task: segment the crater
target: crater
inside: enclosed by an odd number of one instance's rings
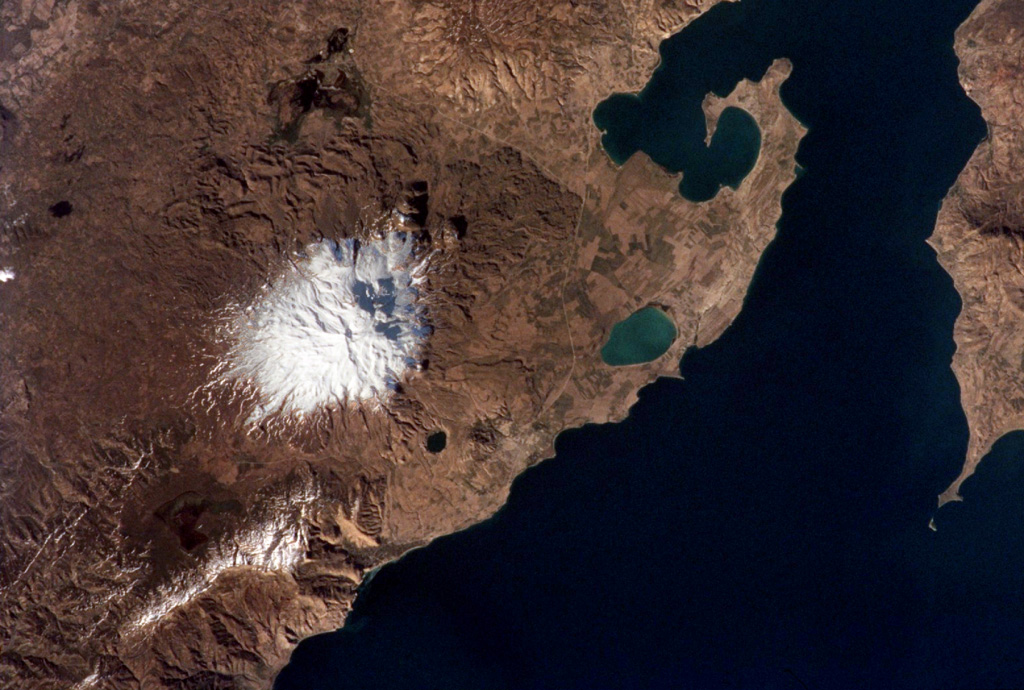
[[[438,430],[427,437],[426,444],[426,448],[428,452],[436,454],[441,452],[446,448],[447,440],[446,432],[442,430]]]
[[[156,512],[157,517],[161,519],[176,535],[182,548],[186,551],[191,551],[209,540],[209,536],[197,529],[200,519],[206,509],[206,499],[195,492],[187,492],[161,506]]]
[[[61,200],[49,207],[49,211],[51,215],[57,218],[62,218],[71,214],[73,210],[72,204],[66,200]]]

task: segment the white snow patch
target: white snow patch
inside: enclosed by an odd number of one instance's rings
[[[251,518],[253,523],[224,541],[210,545],[199,567],[183,572],[157,589],[144,606],[129,618],[128,631],[138,631],[162,619],[174,610],[194,600],[212,587],[220,575],[232,569],[244,568],[264,572],[293,573],[296,566],[304,560],[308,546],[310,514],[318,493],[308,485],[296,491],[275,498],[262,505],[261,517]]]
[[[16,275],[13,269],[9,268],[0,268],[0,283],[4,283],[14,279]]]
[[[394,231],[381,240],[361,242],[352,238],[338,242],[327,240],[311,245],[283,274],[265,288],[251,306],[230,309],[227,323],[228,355],[215,369],[216,383],[252,393],[257,403],[248,420],[255,424],[272,415],[301,418],[327,406],[369,401],[376,404],[386,399],[405,374],[419,365],[419,356],[429,330],[417,287],[424,278],[426,262],[417,256],[415,240],[407,233]]]
[[[98,673],[95,672],[82,679],[79,683],[74,686],[73,690],[87,690],[96,686],[96,685],[101,679]]]

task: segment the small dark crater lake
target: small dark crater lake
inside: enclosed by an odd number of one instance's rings
[[[640,96],[612,96],[595,113],[609,155],[620,162],[639,149],[684,175],[684,191],[701,198],[742,169],[752,130],[741,120],[719,125],[723,143],[706,147],[701,101],[709,91],[724,96],[743,78],[759,79],[774,58],[789,57],[795,69],[781,92],[786,106],[810,129],[797,154],[802,173],[785,194],[777,238],[763,255],[740,317],[717,342],[682,357],[683,380],[662,379],[646,388],[626,421],[567,431],[557,440],[557,456],[518,477],[506,506],[490,520],[385,565],[364,587],[345,629],[302,642],[275,685],[280,690],[339,690],[343,688],[932,688],[1021,687],[1024,674],[1024,433],[1002,438],[963,489],[964,501],[936,511],[936,498],[956,476],[966,449],[967,430],[950,364],[959,298],[926,243],[942,198],[986,131],[979,112],[958,84],[953,34],[976,0],[744,0],[718,5],[661,46],[662,63]]]
[[[426,449],[432,453],[439,453],[444,450],[447,444],[447,436],[445,431],[437,431],[428,435],[426,442]]]

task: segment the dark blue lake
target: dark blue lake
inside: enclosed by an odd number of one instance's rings
[[[804,173],[785,194],[778,236],[763,256],[741,315],[720,341],[682,358],[683,381],[665,379],[645,388],[627,421],[564,432],[555,457],[517,479],[506,507],[491,520],[412,553],[384,569],[366,586],[345,629],[303,642],[276,683],[278,690],[369,688],[929,688],[1024,686],[1024,433],[1004,437],[962,490],[966,500],[935,513],[936,497],[956,477],[966,449],[967,430],[949,365],[959,298],[924,241],[933,229],[939,203],[986,130],[977,109],[958,85],[952,36],[976,0],[747,0],[718,6],[662,45],[663,64],[639,101],[598,111],[611,156],[620,158],[641,147],[666,165],[700,177],[704,131],[699,102],[709,90],[725,95],[741,77],[759,78],[774,58],[789,57],[795,68],[782,93],[787,106],[810,129],[797,156]],[[744,138],[743,124],[728,137]]]

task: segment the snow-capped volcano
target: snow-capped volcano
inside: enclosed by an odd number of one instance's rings
[[[249,419],[256,423],[270,416],[302,417],[328,405],[385,400],[408,370],[418,365],[419,353],[429,332],[417,287],[423,276],[425,264],[417,254],[415,240],[406,233],[392,232],[380,241],[363,241],[348,239],[338,242],[327,240],[311,245],[249,306],[234,310],[228,325],[229,353],[217,368],[217,382],[249,391],[258,402]]]

